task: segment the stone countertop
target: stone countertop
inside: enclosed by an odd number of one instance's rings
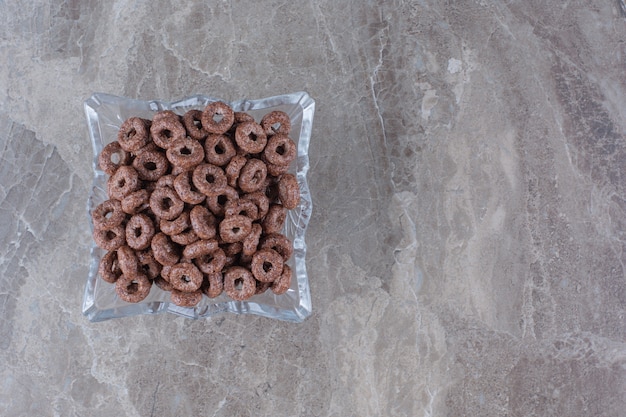
[[[34,1],[0,2],[0,212],[2,216],[0,238],[0,416],[200,416],[619,416],[626,410],[626,257],[626,149],[625,14],[620,1],[513,2],[412,0],[404,1],[186,2],[179,7],[163,1]],[[230,100],[261,97],[305,90],[316,100],[309,179],[315,207],[307,235],[313,315],[299,325],[247,315],[226,315],[195,321],[171,315],[143,316],[91,324],[81,313],[91,239],[85,207],[91,180],[91,151],[82,105],[94,91],[145,99],[175,99],[199,92]]]

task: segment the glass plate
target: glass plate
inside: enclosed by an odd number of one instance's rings
[[[292,125],[290,136],[297,145],[297,158],[290,171],[296,175],[301,189],[301,204],[295,209],[289,211],[283,233],[294,243],[294,254],[288,263],[294,272],[291,288],[285,293],[278,296],[269,291],[242,302],[233,300],[223,294],[213,299],[204,296],[202,301],[193,308],[180,307],[170,303],[168,293],[153,285],[149,296],[140,303],[132,304],[119,299],[113,286],[97,276],[98,265],[105,252],[93,243],[91,248],[90,267],[83,300],[83,313],[92,322],[143,314],[155,314],[168,312],[190,318],[202,318],[225,312],[244,314],[253,314],[293,322],[301,322],[311,314],[311,299],[305,262],[306,256],[305,234],[312,210],[312,201],[306,178],[309,167],[308,150],[315,107],[315,101],[304,91],[256,100],[242,100],[229,103],[235,111],[243,111],[253,116],[258,123],[266,113],[275,110],[282,110],[290,116]],[[204,109],[208,103],[221,100],[207,96],[197,95],[173,102],[156,100],[144,101],[97,93],[84,102],[84,107],[94,154],[92,162],[94,177],[87,205],[88,214],[91,223],[91,211],[99,204],[107,199],[106,186],[107,175],[97,167],[97,156],[105,145],[117,139],[117,133],[123,121],[132,116],[150,119],[156,111],[171,110],[181,115],[191,109]]]

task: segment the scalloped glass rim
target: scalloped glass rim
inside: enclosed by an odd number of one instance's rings
[[[179,307],[169,302],[169,295],[154,285],[149,295],[143,302],[135,304],[127,303],[117,297],[113,285],[100,280],[97,273],[99,262],[104,252],[92,243],[90,254],[90,267],[82,307],[83,314],[92,322],[144,314],[157,314],[167,312],[194,319],[209,317],[220,313],[253,314],[293,322],[301,322],[311,314],[312,310],[310,293],[305,261],[306,257],[305,233],[312,212],[312,201],[306,178],[309,167],[308,151],[315,108],[315,102],[305,91],[254,100],[241,100],[229,103],[235,111],[244,111],[252,115],[258,122],[264,114],[274,110],[283,110],[290,116],[292,123],[291,138],[297,143],[297,158],[290,171],[296,175],[301,189],[301,204],[296,209],[289,211],[283,232],[294,242],[294,254],[289,263],[295,273],[291,288],[284,295],[276,296],[270,290],[243,302],[234,301],[225,295],[212,299],[205,297],[199,305],[193,308]],[[96,93],[83,103],[93,150],[93,182],[87,204],[87,212],[93,232],[90,213],[92,209],[106,199],[106,174],[97,168],[97,156],[106,144],[116,140],[117,131],[124,120],[132,116],[151,118],[156,111],[171,110],[181,114],[191,109],[203,109],[208,103],[224,100],[202,95],[191,96],[172,102],[157,100],[143,101],[101,93]]]

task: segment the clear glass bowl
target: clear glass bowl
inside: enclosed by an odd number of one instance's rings
[[[242,100],[229,103],[235,111],[243,111],[253,116],[258,123],[266,113],[275,110],[282,110],[290,116],[292,125],[290,136],[297,145],[297,159],[291,170],[297,177],[301,192],[301,204],[295,209],[289,211],[283,233],[294,243],[294,254],[288,263],[294,272],[291,288],[285,293],[278,296],[269,291],[242,302],[232,300],[224,294],[214,299],[206,297],[194,308],[180,307],[170,303],[168,293],[153,285],[149,296],[140,303],[132,304],[119,299],[112,284],[107,283],[98,276],[98,265],[105,252],[93,243],[91,248],[90,267],[83,300],[83,313],[92,322],[143,314],[154,314],[168,312],[190,318],[202,318],[225,312],[244,314],[253,314],[293,322],[301,322],[311,314],[311,299],[305,262],[306,256],[305,234],[312,210],[312,201],[306,178],[309,167],[308,150],[315,108],[315,101],[304,91],[256,100]],[[151,119],[156,111],[171,110],[181,115],[191,109],[203,109],[209,103],[219,99],[200,95],[191,96],[175,102],[135,100],[106,94],[96,93],[86,100],[84,105],[93,151],[93,182],[87,205],[88,214],[91,223],[91,211],[99,204],[108,198],[106,192],[107,175],[97,167],[97,156],[105,145],[117,139],[117,133],[123,121],[132,116]]]

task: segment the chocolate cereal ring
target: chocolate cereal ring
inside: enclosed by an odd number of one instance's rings
[[[284,207],[289,210],[294,209],[299,205],[300,201],[300,189],[296,177],[292,174],[287,173],[283,175],[280,179],[278,183],[278,197]]]
[[[205,240],[199,240],[188,245],[187,245],[183,251],[183,256],[185,259],[192,260],[211,253],[215,251],[219,248],[218,243],[216,239],[207,239]]]
[[[258,159],[252,157],[241,170],[238,180],[238,184],[240,189],[245,192],[248,193],[254,192],[259,190],[263,187],[267,174],[267,169],[265,163]]]
[[[131,164],[131,154],[122,149],[118,141],[114,141],[105,146],[98,156],[98,165],[107,175],[113,175],[120,166]]]
[[[157,187],[152,193],[150,197],[150,207],[153,213],[161,219],[172,220],[178,217],[182,212],[184,208],[184,203],[178,196],[174,189],[167,187]]]
[[[218,248],[211,252],[202,255],[197,257],[193,260],[194,264],[198,267],[199,270],[205,274],[221,273],[227,262],[226,256],[224,250],[218,247]]]
[[[143,211],[149,207],[149,202],[150,194],[147,189],[141,189],[128,194],[121,202],[121,207],[124,212],[131,215],[136,214]]]
[[[150,129],[150,133],[154,142],[158,146],[163,149],[168,149],[177,139],[185,139],[186,135],[186,131],[184,127],[180,122],[177,115],[172,116],[164,116],[160,118],[154,118]]]
[[[110,198],[121,200],[127,195],[139,189],[140,183],[137,171],[131,166],[121,166],[116,171],[107,181],[107,191]]]
[[[170,292],[174,289],[172,285],[161,275],[158,275],[153,281],[153,283],[157,285],[161,290],[165,291]]]
[[[133,152],[138,150],[147,144],[149,139],[148,130],[145,121],[138,117],[131,117],[123,122],[118,132],[117,139],[122,149],[128,152]]]
[[[231,140],[228,136],[219,134],[211,134],[206,139],[204,145],[205,158],[208,163],[219,166],[225,166],[230,162],[231,158],[235,156],[237,152]]]
[[[285,236],[279,233],[274,233],[266,236],[261,239],[260,245],[260,249],[271,249],[279,253],[283,258],[285,262],[290,258],[293,252],[293,246],[291,241]]]
[[[215,298],[219,296],[223,291],[223,277],[221,271],[214,273],[206,274],[204,280],[203,284],[201,288],[202,292],[209,298]]]
[[[289,289],[291,285],[292,275],[292,271],[290,267],[286,263],[283,267],[283,270],[281,274],[271,285],[272,292],[277,295],[284,294]]]
[[[257,223],[253,223],[251,231],[246,237],[243,241],[242,254],[248,256],[252,256],[257,250],[259,243],[260,238],[262,231],[261,225]]]
[[[168,160],[162,151],[155,149],[153,150],[145,150],[136,156],[132,164],[137,172],[140,179],[148,181],[156,181],[161,177],[166,174],[170,167]]]
[[[102,257],[99,264],[98,273],[102,279],[106,282],[111,283],[115,283],[122,274],[117,258],[117,251],[109,251]]]
[[[243,243],[241,242],[236,242],[230,243],[220,242],[221,245],[223,245],[223,249],[227,257],[230,257],[241,254],[241,253],[243,249]]]
[[[202,111],[195,109],[193,109],[186,112],[183,117],[183,123],[187,132],[187,135],[196,140],[202,140],[206,138],[209,133],[203,128],[201,119],[202,117]]]
[[[117,249],[125,243],[125,229],[123,224],[120,224],[110,229],[95,229],[93,233],[93,237],[95,242],[97,246],[103,249],[108,251],[112,251]]]
[[[224,290],[230,298],[239,301],[247,300],[255,294],[256,287],[256,283],[251,272],[245,268],[236,266],[228,268],[224,274]]]
[[[245,122],[254,121],[254,118],[250,115],[244,112],[234,112],[234,122],[235,124],[239,124]]]
[[[155,227],[153,222],[146,214],[138,213],[140,214],[133,215],[126,224],[126,242],[132,249],[141,250],[148,248],[155,233]]]
[[[263,230],[265,234],[277,233],[281,231],[284,225],[286,218],[287,213],[284,207],[280,204],[271,204],[269,208],[268,212],[264,219],[262,223]]]
[[[272,283],[270,282],[260,282],[262,281],[255,280],[256,282],[256,287],[255,294],[261,294],[271,287]]]
[[[291,124],[289,116],[285,112],[281,111],[272,111],[264,116],[261,121],[261,125],[265,132],[268,136],[276,134],[283,134],[288,135],[291,129]]]
[[[266,163],[268,174],[274,177],[279,177],[289,171],[289,165],[282,165],[284,166],[277,165],[267,162]]]
[[[254,121],[244,122],[238,125],[235,132],[235,141],[239,149],[249,154],[256,154],[260,153],[264,150],[267,143],[267,137],[262,127]]]
[[[258,217],[258,208],[253,202],[249,200],[238,199],[228,201],[225,205],[225,217],[236,215],[242,215],[250,218],[255,221]]]
[[[204,159],[204,150],[202,145],[198,141],[187,138],[174,140],[166,152],[166,157],[174,166],[183,170],[189,170],[200,164]]]
[[[188,245],[195,242],[200,239],[191,227],[178,234],[170,236],[170,238],[172,241],[181,245]]]
[[[136,303],[141,301],[149,295],[152,283],[144,274],[139,274],[134,277],[122,275],[116,282],[115,291],[119,298],[130,303]]]
[[[214,102],[207,105],[203,111],[201,119],[202,125],[207,132],[217,134],[222,134],[228,131],[234,123],[234,113],[231,107],[222,102]]]
[[[205,200],[206,196],[199,192],[195,191],[195,187],[192,187],[192,178],[191,180],[192,172],[190,171],[186,171],[176,176],[174,183],[174,187],[180,199],[189,204],[193,205],[197,205],[201,203]]]
[[[139,262],[135,252],[133,249],[126,245],[124,245],[117,249],[117,258],[120,269],[123,275],[129,277],[133,277],[137,276],[140,272],[139,267]]]
[[[154,114],[152,120],[152,124],[164,120],[172,120],[178,122],[180,122],[180,116],[177,114],[170,110],[163,110]]]
[[[122,206],[119,200],[109,199],[98,205],[92,212],[92,219],[95,228],[105,229],[109,229],[122,223],[125,219],[125,214],[122,208]]]
[[[161,219],[159,223],[160,231],[170,236],[179,234],[185,231],[191,225],[190,220],[190,213],[187,211],[183,211],[176,219],[170,220]]]
[[[189,216],[191,223],[191,225],[197,236],[201,239],[211,239],[216,237],[217,230],[216,229],[217,221],[214,215],[204,206],[197,205],[191,209]]]
[[[166,234],[160,232],[154,236],[151,242],[151,248],[156,261],[163,265],[173,265],[177,263],[180,258],[180,251],[178,245],[172,242]]]
[[[198,290],[190,292],[186,292],[173,289],[170,294],[170,299],[172,303],[178,306],[183,307],[193,307],[197,305],[202,299],[202,291]]]
[[[173,265],[169,272],[169,281],[175,289],[186,292],[190,292],[198,290],[202,284],[203,280],[203,274],[194,264],[185,262]]]
[[[283,271],[283,259],[279,253],[271,249],[261,249],[252,255],[251,269],[252,273],[257,280],[263,282],[271,282],[277,279]]]
[[[280,166],[289,165],[296,158],[297,148],[295,142],[285,134],[278,134],[269,138],[268,142],[263,153],[264,159],[270,163]]]
[[[207,196],[206,203],[208,207],[215,216],[222,217],[225,215],[225,206],[231,201],[239,199],[239,195],[236,189],[228,186],[226,186],[220,190],[217,194],[212,196]]]
[[[157,262],[150,248],[142,251],[137,251],[136,254],[138,262],[139,271],[144,273],[150,280],[156,279],[160,274],[162,269],[162,265]]]
[[[158,179],[156,183],[156,188],[165,187],[174,188],[174,181],[177,176],[175,175],[169,174],[171,175],[165,175]]]
[[[247,193],[240,198],[245,201],[251,201],[256,205],[257,209],[257,216],[254,220],[262,219],[268,213],[269,207],[269,200],[263,192],[260,191],[252,193]]]
[[[223,170],[221,168],[211,164],[200,164],[193,171],[192,178],[192,182],[199,191],[209,197],[217,195],[227,186],[226,177]]]
[[[227,178],[227,182],[229,186],[233,187],[237,187],[237,181],[239,177],[241,169],[244,167],[247,162],[247,158],[242,155],[234,155],[228,164],[225,168],[225,174]]]
[[[249,217],[238,215],[227,217],[219,223],[219,235],[222,240],[227,243],[240,242],[251,232],[252,222]]]

